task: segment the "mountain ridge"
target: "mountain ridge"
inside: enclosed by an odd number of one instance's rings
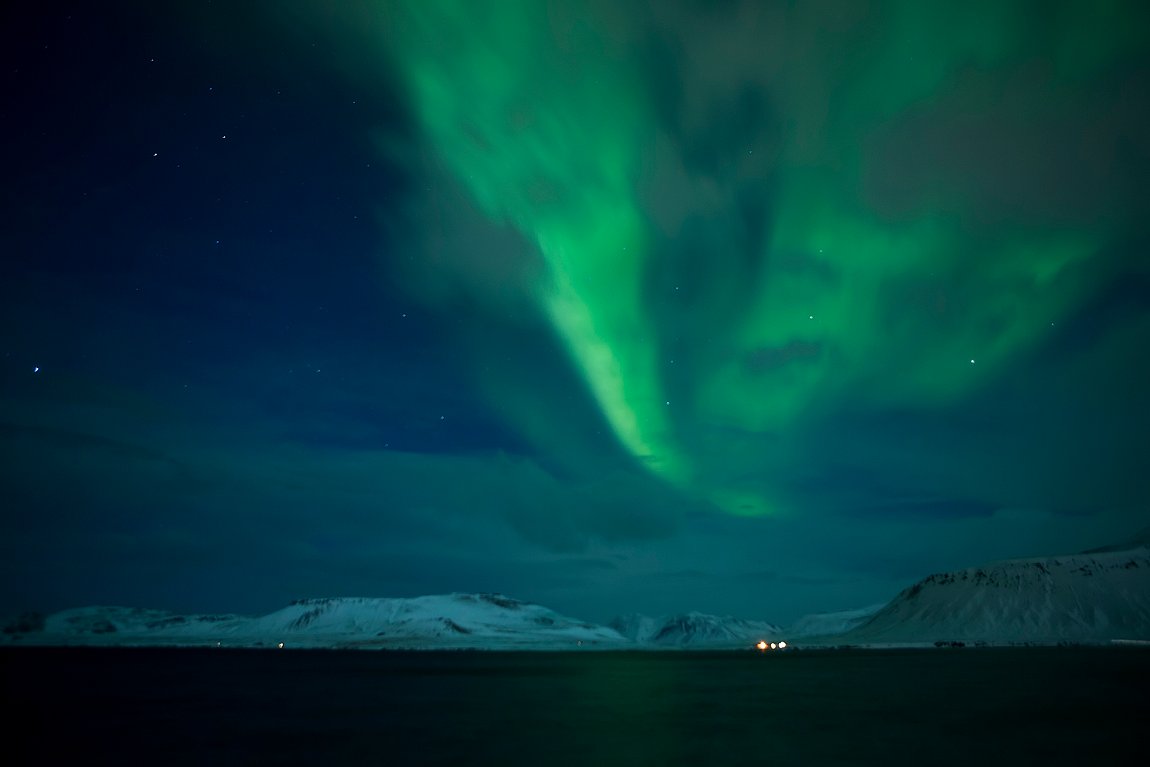
[[[780,626],[766,622],[749,620],[727,616],[717,616],[693,611],[686,613],[658,616],[631,614],[616,617],[608,625],[625,637],[638,644],[654,648],[678,648],[701,649],[744,648],[753,646],[758,641],[780,638],[784,632]]]
[[[36,644],[212,646],[249,647],[292,647],[354,649],[559,649],[567,647],[617,646],[626,643],[617,633],[605,627],[564,616],[544,607],[498,594],[455,593],[411,598],[333,597],[295,600],[277,611],[260,616],[218,615],[181,615],[161,610],[100,606],[64,610],[44,617],[39,625],[25,621],[24,630],[4,629],[9,641]]]
[[[1002,560],[959,570],[933,574],[908,587],[862,624],[838,637],[844,641],[866,643],[922,643],[956,641],[1059,643],[1150,639],[1150,549],[1144,547],[1060,556]]]

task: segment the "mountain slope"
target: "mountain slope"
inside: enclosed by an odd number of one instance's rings
[[[864,608],[806,615],[787,627],[786,632],[789,637],[814,637],[840,634],[851,630],[865,623],[886,605],[876,604]]]
[[[1003,561],[957,571],[932,575],[907,589],[865,623],[840,637],[851,643],[965,641],[1052,643],[1061,641],[1102,642],[1117,639],[1150,639],[1150,549],[1143,548]]]

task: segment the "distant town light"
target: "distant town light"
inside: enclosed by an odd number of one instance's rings
[[[768,647],[767,642],[760,640],[756,645],[757,649],[761,651],[765,651]]]
[[[279,648],[277,649],[282,649],[284,647],[284,643],[283,642],[279,642],[277,646]]]
[[[771,649],[777,649],[777,644],[773,642],[770,645]]]
[[[787,643],[785,641],[781,641],[777,644],[779,649],[784,649],[787,647]]]

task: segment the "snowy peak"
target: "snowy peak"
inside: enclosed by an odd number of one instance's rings
[[[609,625],[624,636],[640,645],[667,648],[727,648],[750,647],[760,640],[769,640],[778,636],[782,632],[778,626],[764,622],[752,621],[726,616],[722,617],[694,612],[684,614],[654,617],[633,614],[617,617]]]
[[[905,590],[869,620],[845,636],[851,641],[892,642],[981,641],[994,642],[1091,642],[1118,639],[1150,639],[1150,550],[1142,548],[1091,554],[1002,561],[967,569],[931,575]]]

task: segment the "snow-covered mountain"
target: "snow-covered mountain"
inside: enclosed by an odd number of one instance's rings
[[[228,615],[179,615],[164,611],[117,607],[90,607],[57,612],[39,621],[27,619],[4,630],[7,640],[24,644],[223,646],[318,648],[412,648],[561,649],[583,647],[612,648],[630,644],[614,630],[563,616],[543,607],[494,594],[452,594],[408,599],[342,598],[299,600],[278,611],[259,617]]]
[[[452,594],[405,599],[343,598],[299,600],[276,612],[256,617],[233,615],[181,615],[165,611],[122,607],[88,607],[62,611],[43,617],[28,616],[7,626],[2,635],[9,643],[48,645],[207,646],[315,648],[382,649],[388,648],[435,649],[722,649],[749,648],[762,639],[770,640],[781,637],[780,627],[768,623],[694,613],[653,618],[635,615],[616,619],[609,628],[566,617],[541,606],[494,594]]]
[[[786,634],[791,638],[823,636],[841,634],[851,630],[863,624],[886,605],[882,603],[856,609],[806,615],[787,627]]]
[[[763,622],[691,612],[684,614],[654,617],[632,614],[618,617],[610,622],[611,628],[642,647],[657,648],[713,649],[749,648],[761,640],[770,641],[783,633],[779,626]]]
[[[1095,552],[1064,556],[1010,560],[929,576],[902,592],[869,620],[839,638],[850,643],[925,643],[962,641],[1055,643],[1060,641],[1099,642],[1114,640],[1150,640],[1150,549],[1143,546],[1131,549]]]
[[[120,607],[91,607],[67,610],[46,616],[28,615],[7,625],[0,634],[0,643],[39,645],[141,645],[320,648],[503,649],[746,649],[761,641],[787,640],[790,646],[864,645],[970,642],[1009,643],[1105,642],[1112,640],[1150,640],[1150,547],[1144,530],[1126,547],[1106,547],[1075,555],[1009,560],[930,576],[906,589],[887,605],[806,616],[785,630],[774,624],[693,612],[666,616],[624,615],[605,627],[567,617],[543,607],[496,594],[455,594],[404,599],[346,598],[300,600],[276,612],[256,617],[233,615],[181,615],[165,611]]]

